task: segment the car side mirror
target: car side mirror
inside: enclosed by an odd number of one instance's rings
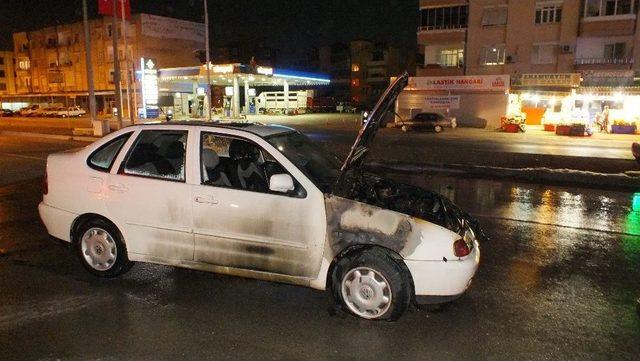
[[[275,174],[270,177],[269,185],[269,189],[272,191],[282,193],[286,193],[295,189],[294,183],[292,177],[288,174]]]

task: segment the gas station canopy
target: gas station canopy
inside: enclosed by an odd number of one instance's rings
[[[327,75],[321,74],[295,71],[259,66],[255,66],[239,64],[209,64],[210,68],[211,84],[215,86],[232,86],[234,78],[242,82],[247,81],[253,86],[283,86],[285,82],[290,86],[308,86],[327,85],[331,82]],[[167,83],[196,82],[199,84],[206,84],[207,72],[206,64],[199,66],[158,69],[158,79],[160,83]]]

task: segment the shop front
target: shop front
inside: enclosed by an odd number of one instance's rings
[[[497,128],[507,111],[509,98],[508,91],[511,78],[507,75],[483,75],[479,76],[410,77],[409,84],[398,98],[396,105],[396,122],[409,119],[421,112],[435,112],[456,118],[458,125],[463,126]]]

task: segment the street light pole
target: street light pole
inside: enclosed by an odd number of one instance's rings
[[[128,50],[127,29],[127,25],[125,15],[125,0],[120,0],[121,4],[122,30],[122,34],[123,38],[125,55],[124,54],[125,62],[125,76],[126,96],[126,100],[127,110],[131,125],[134,124],[135,115],[136,111],[132,112],[131,107],[131,96],[130,77],[130,73],[129,69],[130,59]]]
[[[121,78],[120,73],[120,66],[118,54],[118,41],[117,6],[117,0],[113,0],[113,7],[112,30],[111,34],[112,38],[113,53],[114,63],[114,73],[115,95],[115,103],[117,110],[117,128],[120,129],[122,128],[122,109],[121,86],[120,82]]]
[[[206,63],[207,84],[206,87],[206,94],[208,106],[207,116],[207,120],[210,121],[212,120],[212,114],[211,88],[210,59],[209,30],[208,1],[204,0],[204,10],[205,32],[205,41]]]
[[[94,87],[93,70],[92,64],[90,32],[88,18],[87,1],[83,0],[82,4],[83,10],[84,35],[85,41],[86,65],[87,78],[88,92],[88,98],[90,119],[93,125],[96,120],[96,103]],[[104,134],[96,134],[96,128],[94,124],[94,135],[100,136]]]

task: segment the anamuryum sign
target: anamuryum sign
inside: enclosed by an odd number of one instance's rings
[[[510,83],[510,79],[509,75],[481,75],[477,76],[458,76],[436,77],[410,77],[407,90],[458,90],[481,91],[506,91],[509,87]]]
[[[520,86],[556,87],[576,87],[580,86],[581,76],[579,73],[543,73],[539,74],[522,74],[520,78]]]

